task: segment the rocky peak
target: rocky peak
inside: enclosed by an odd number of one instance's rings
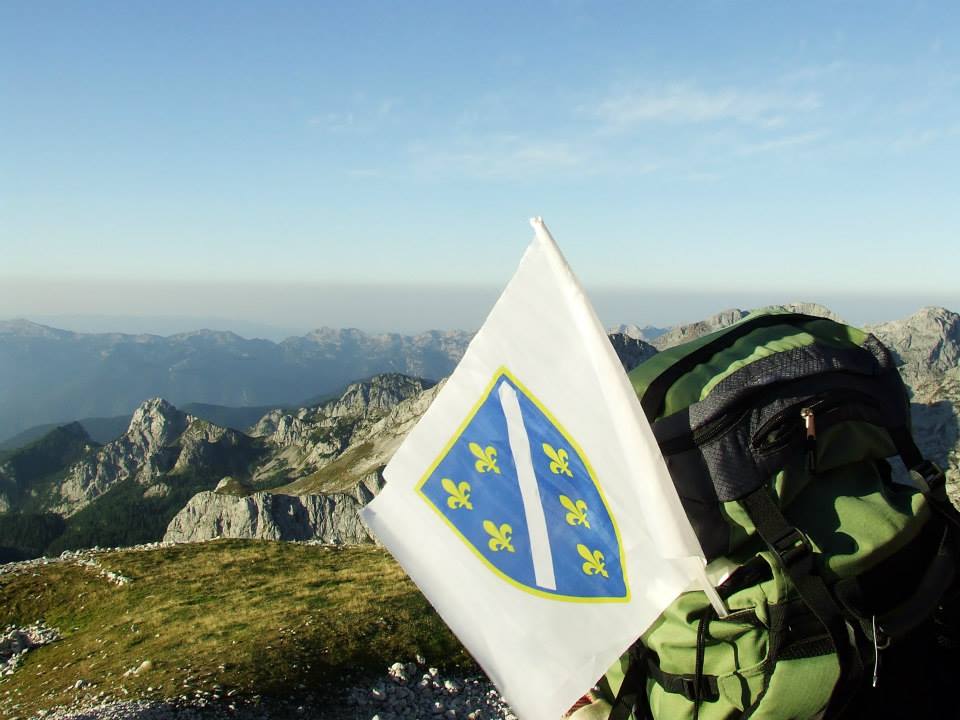
[[[631,338],[642,340],[649,343],[667,331],[667,328],[661,328],[649,325],[642,327],[635,324],[621,324],[607,329],[607,334],[611,337],[618,334],[621,334]]]
[[[348,385],[339,396],[318,405],[294,410],[277,410],[267,413],[251,430],[251,435],[266,438],[276,451],[255,473],[255,478],[275,478],[279,474],[293,481],[312,474],[335,459],[361,435],[404,401],[420,394],[434,383],[422,379],[396,373],[387,373]]]
[[[64,515],[71,515],[119,483],[132,479],[145,488],[145,497],[166,490],[159,487],[169,473],[188,472],[197,477],[209,478],[212,487],[217,479],[229,474],[242,474],[259,451],[250,438],[239,432],[225,428],[184,413],[162,398],[153,398],[142,403],[135,412],[127,432],[70,467],[59,489],[60,502],[53,510]]]
[[[625,371],[629,372],[638,365],[657,353],[657,349],[644,340],[624,333],[611,333],[608,337]]]
[[[374,376],[371,380],[350,384],[340,398],[329,406],[329,415],[333,417],[362,414],[373,412],[386,412],[404,400],[435,384],[401,374],[391,373]]]
[[[960,315],[940,307],[926,307],[906,319],[879,324],[868,328],[894,353],[905,376],[919,378],[929,374],[943,374],[958,367],[960,360]]]
[[[749,311],[735,308],[722,311],[707,319],[689,324],[673,327],[655,339],[651,344],[659,350],[663,350],[695,339],[735,323],[747,316]]]
[[[772,306],[768,309],[782,309],[790,312],[826,318],[838,322],[843,323],[844,321],[840,316],[825,306],[818,303],[810,302],[795,302],[777,306]]]
[[[63,438],[87,443],[91,443],[92,441],[87,431],[80,422],[75,421],[57,427],[46,436],[48,438]]]
[[[135,410],[125,436],[133,444],[146,448],[157,448],[173,444],[187,428],[190,423],[191,418],[163,398],[153,398],[144,402]]]

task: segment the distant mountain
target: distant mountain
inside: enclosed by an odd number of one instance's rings
[[[623,324],[607,329],[608,334],[612,336],[618,334],[631,338],[641,340],[650,343],[658,337],[667,332],[668,328],[662,328],[649,325],[641,327],[635,324]]]
[[[0,453],[0,560],[96,544],[117,545],[160,539],[169,530],[171,538],[203,538],[225,533],[286,537],[357,538],[365,536],[351,515],[383,486],[382,470],[401,442],[429,406],[443,384],[389,372],[347,385],[340,393],[309,406],[265,411],[245,432],[216,424],[158,398],[141,403],[120,437],[101,446],[77,423],[60,427],[21,449]],[[927,308],[908,318],[870,328],[889,346],[912,393],[914,429],[923,451],[947,470],[951,493],[956,497],[960,479],[960,315],[940,308]],[[656,353],[656,348],[642,340],[617,333],[609,338],[627,371]],[[672,331],[657,339],[693,338],[736,321],[746,313],[736,309]],[[827,309],[809,305],[797,308],[809,314],[828,315]],[[289,501],[291,495],[310,498]],[[353,341],[348,334],[337,342]]]
[[[0,453],[0,560],[93,545],[125,545],[161,539],[170,520],[196,495],[215,490],[226,495],[242,495],[286,485],[313,474],[337,458],[363,430],[370,428],[405,400],[419,395],[430,386],[430,382],[390,373],[349,385],[339,396],[318,406],[287,411],[273,409],[255,422],[254,435],[223,427],[181,410],[159,397],[142,403],[134,413],[124,434],[103,446],[92,441],[79,423],[60,427],[22,449]],[[318,518],[340,517],[339,511],[322,501],[307,503]],[[379,487],[375,482],[370,486],[348,488],[356,497],[355,502],[366,502]]]
[[[188,403],[180,407],[185,412],[218,425],[236,430],[245,430],[255,423],[266,413],[273,409],[273,406],[239,407],[232,407],[202,403]],[[108,418],[81,418],[75,421],[84,429],[93,441],[103,444],[116,440],[123,434],[129,425],[132,414]],[[18,449],[42,437],[60,425],[53,423],[29,428],[0,443],[0,451]],[[302,405],[319,404],[320,399],[305,401]]]
[[[928,307],[903,320],[888,322],[866,328],[883,341],[894,353],[904,375],[918,380],[929,379],[930,375],[945,374],[956,370],[960,361],[960,315],[943,308]]]
[[[888,322],[866,328],[883,341],[895,356],[901,375],[912,393],[911,410],[914,434],[921,449],[947,471],[948,489],[956,503],[960,503],[960,315],[942,308],[928,307],[903,320]]]
[[[83,418],[73,422],[82,427],[92,440],[101,444],[112,441],[120,436],[129,424],[130,415],[107,418]],[[28,428],[0,443],[0,451],[6,451],[18,449],[26,446],[41,438],[62,425],[57,423],[49,423]]]
[[[323,329],[276,343],[265,340],[248,340],[232,333],[205,330],[168,336],[73,333],[20,320],[0,322],[0,438],[7,438],[34,426],[71,421],[79,418],[128,416],[146,397],[163,397],[175,405],[194,403],[222,406],[292,406],[311,396],[325,396],[356,379],[391,371],[436,380],[449,374],[467,346],[472,334],[459,331],[424,333],[416,336],[368,335],[360,331]]]
[[[79,423],[72,423],[55,429],[19,450],[0,453],[0,512],[5,512],[13,508],[20,510],[31,510],[46,509],[50,497],[56,493],[66,474],[66,468],[78,461],[97,446]]]
[[[0,322],[0,449],[18,448],[65,422],[79,421],[96,442],[110,442],[124,431],[135,408],[147,397],[162,397],[183,410],[211,422],[238,430],[247,428],[270,408],[314,406],[334,397],[351,381],[384,373],[398,373],[435,381],[450,374],[464,352],[473,334],[460,331],[430,332],[417,335],[369,335],[357,330],[322,329],[278,343],[262,340],[248,340],[231,333],[204,330],[169,336],[73,333],[23,321]],[[634,356],[647,352],[644,341],[620,333],[610,336],[625,348],[632,343]]]
[[[662,333],[651,341],[658,350],[662,350],[687,342],[729,326],[745,318],[753,311],[733,308],[723,311],[709,318],[692,323],[675,326]],[[761,309],[772,310],[781,310],[828,318],[839,322],[843,322],[842,318],[824,306],[815,303],[804,302],[770,306]]]

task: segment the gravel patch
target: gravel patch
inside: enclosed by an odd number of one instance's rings
[[[438,669],[424,667],[424,659],[418,657],[417,662],[395,663],[388,669],[386,676],[369,688],[354,688],[347,695],[348,702],[362,711],[362,716],[375,720],[404,720],[416,718],[433,718],[449,720],[518,720],[489,681],[480,677],[442,676]]]
[[[60,639],[60,634],[57,629],[48,627],[41,621],[25,627],[7,626],[0,634],[0,678],[12,676],[28,651]]]
[[[383,676],[375,679],[367,686],[347,688],[329,693],[306,693],[288,698],[240,697],[181,696],[164,700],[127,699],[121,700],[105,697],[79,699],[71,705],[37,712],[29,720],[395,720],[518,720],[486,677],[445,675],[435,668],[426,667],[424,659],[418,657],[416,662],[394,663]],[[13,715],[10,720],[27,720]]]

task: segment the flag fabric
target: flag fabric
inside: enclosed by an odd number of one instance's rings
[[[582,289],[540,219],[532,221],[536,233],[515,274],[438,396],[387,465],[384,490],[363,511],[364,520],[410,575],[522,720],[556,720],[584,693],[682,591],[704,578],[702,553],[677,496],[649,425],[605,332]]]

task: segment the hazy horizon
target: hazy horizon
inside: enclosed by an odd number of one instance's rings
[[[478,330],[502,289],[494,286],[462,287],[395,285],[329,285],[154,283],[60,282],[53,289],[41,282],[8,282],[0,286],[0,320],[24,319],[73,332],[109,332],[166,335],[203,329],[230,331],[247,338],[256,337],[277,341],[323,327],[360,329],[365,332],[413,334],[431,330]],[[799,291],[702,290],[688,292],[586,287],[589,296],[606,328],[624,324],[663,327],[697,321],[733,307],[745,309],[792,302],[816,302],[829,308],[855,326],[905,318],[925,306],[942,306],[955,311],[960,310],[960,295],[806,293]],[[63,293],[76,298],[67,309],[58,297]]]

